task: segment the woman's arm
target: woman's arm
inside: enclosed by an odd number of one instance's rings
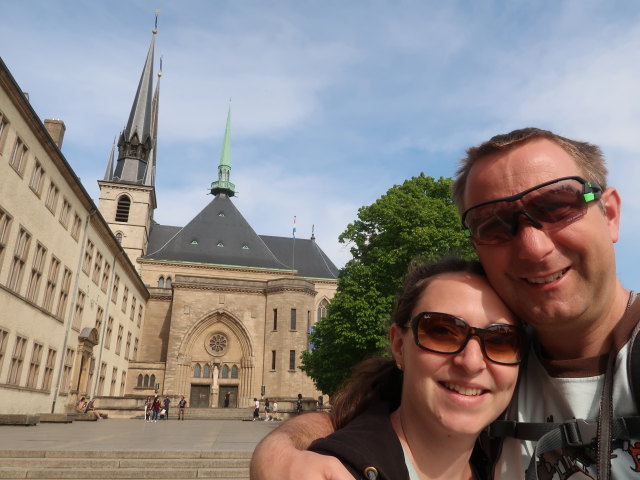
[[[304,450],[316,439],[331,434],[334,430],[329,415],[321,413],[309,413],[288,420],[264,438],[257,446],[253,454],[250,467],[250,480],[353,480],[353,476],[349,473],[337,458],[323,455]]]

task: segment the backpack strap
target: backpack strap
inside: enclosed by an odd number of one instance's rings
[[[628,358],[628,377],[632,395],[636,406],[636,410],[640,413],[640,337],[639,333],[640,329],[640,318],[632,333]],[[637,294],[631,291],[630,304],[636,300]]]

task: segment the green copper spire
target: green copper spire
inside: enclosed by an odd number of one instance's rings
[[[213,182],[211,185],[211,194],[216,195],[223,193],[230,197],[235,196],[235,185],[229,181],[231,166],[231,141],[230,137],[231,133],[230,113],[230,106],[229,106],[223,143],[218,170],[218,180]]]

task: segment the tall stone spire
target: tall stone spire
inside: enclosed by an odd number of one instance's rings
[[[150,156],[150,160],[147,165],[147,169],[145,174],[144,185],[149,186],[155,186],[156,163],[157,149],[157,134],[158,126],[159,104],[160,84],[160,80],[162,76],[162,56],[160,62],[160,70],[158,73],[158,80],[156,84],[156,87],[152,102],[152,119],[151,128],[152,148]]]
[[[230,140],[231,131],[230,116],[231,114],[229,105],[225,132],[218,170],[218,180],[213,182],[211,185],[211,194],[216,195],[223,194],[229,197],[235,196],[235,185],[229,181],[231,166],[231,138]]]
[[[118,141],[118,161],[111,181],[139,184],[145,184],[145,178],[149,165],[153,161],[151,154],[156,141],[153,130],[153,69],[155,36],[157,32],[154,28],[152,32],[152,37],[145,64],[141,76],[127,124]]]
[[[115,137],[114,140],[110,154],[107,167],[105,171],[104,179],[103,180],[108,182],[112,181],[113,173],[114,162],[115,146]]]

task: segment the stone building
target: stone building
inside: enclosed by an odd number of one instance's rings
[[[136,357],[149,293],[123,249],[115,239],[108,225],[60,151],[65,129],[64,122],[57,120],[40,120],[4,63],[0,59],[0,399],[0,414],[63,412],[82,395],[124,396],[126,389],[129,360]]]
[[[298,367],[301,352],[308,348],[307,332],[325,313],[337,287],[337,269],[314,240],[257,235],[232,202],[236,186],[231,182],[230,111],[218,168],[218,178],[209,187],[213,198],[192,220],[185,219],[185,227],[161,225],[153,220],[157,205],[155,183],[158,154],[156,148],[161,72],[154,87],[154,32],[128,121],[109,157],[104,178],[98,182],[100,190],[99,207],[93,203],[59,150],[65,125],[58,120],[41,123],[4,64],[0,63],[0,296],[0,392],[10,400],[0,405],[0,413],[36,413],[68,410],[80,395],[98,396],[111,405],[124,404],[156,393],[176,398],[185,394],[191,406],[220,407],[227,392],[232,406],[247,407],[254,397],[293,398],[299,393],[310,399],[320,395],[311,381]]]

